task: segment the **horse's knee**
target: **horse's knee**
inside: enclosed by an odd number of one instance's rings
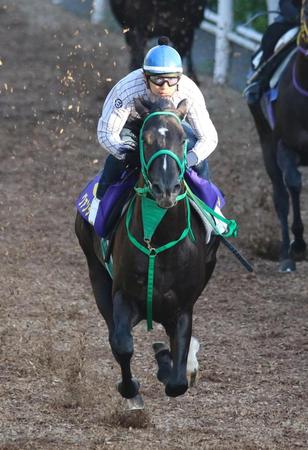
[[[284,178],[285,182],[289,189],[294,189],[292,190],[300,191],[302,182],[301,175],[297,168],[290,168],[289,171],[288,169],[284,175]]]
[[[119,331],[115,331],[112,335],[110,339],[110,344],[114,353],[120,357],[127,357],[130,359],[133,353],[133,339],[131,334],[127,332]]]
[[[280,141],[278,142],[277,157],[277,162],[280,169],[283,175],[284,182],[290,189],[300,190],[301,186],[301,174],[297,167],[297,157],[295,151],[287,147]]]

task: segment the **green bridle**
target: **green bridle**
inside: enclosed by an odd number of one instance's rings
[[[152,164],[154,160],[160,156],[165,155],[169,156],[175,160],[178,166],[180,171],[178,179],[182,182],[185,172],[186,166],[187,144],[187,139],[185,140],[184,145],[183,159],[181,160],[175,153],[168,149],[159,149],[152,155],[148,161],[145,160],[144,150],[143,131],[146,123],[153,117],[162,115],[174,117],[181,126],[182,126],[180,118],[174,113],[170,111],[158,111],[149,114],[144,120],[140,131],[139,138],[139,146],[140,156],[141,170],[146,186],[145,188],[136,188],[137,193],[142,194],[146,193],[151,192],[151,182],[149,178],[149,171]],[[177,201],[183,199],[183,194],[177,197]]]

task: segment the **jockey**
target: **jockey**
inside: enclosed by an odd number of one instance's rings
[[[253,73],[252,75],[253,83],[252,81],[244,91],[249,104],[256,104],[260,100],[262,93],[262,85],[266,85],[266,84],[274,69],[270,67],[266,70],[264,70],[266,63],[273,54],[278,41],[286,32],[300,24],[300,15],[302,0],[279,0],[279,8],[280,12],[273,23],[268,27],[263,36],[260,47],[252,58],[252,62],[257,55],[261,55],[260,59],[257,64],[257,66],[253,63],[253,69],[259,72],[255,77]]]
[[[202,178],[208,178],[208,167],[206,159],[216,148],[218,140],[216,130],[209,116],[202,93],[195,83],[183,73],[182,61],[180,56],[176,50],[170,46],[168,38],[163,37],[158,39],[158,45],[149,50],[144,59],[143,67],[130,73],[118,82],[110,91],[104,103],[101,116],[98,123],[97,134],[100,145],[110,153],[106,160],[96,194],[97,199],[101,199],[109,186],[118,181],[124,169],[128,167],[137,167],[139,159],[139,153],[135,150],[137,138],[129,133],[126,127],[126,122],[137,115],[134,104],[134,99],[141,98],[152,100],[158,97],[170,99],[176,108],[182,99],[188,99],[189,105],[186,121],[182,123],[189,140],[187,158],[187,165],[193,168]]]

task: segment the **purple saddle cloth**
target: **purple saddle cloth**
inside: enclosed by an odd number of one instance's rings
[[[109,186],[109,187],[99,205],[94,224],[94,228],[99,237],[107,237],[120,214],[123,206],[131,191],[137,182],[138,176],[135,171],[128,173],[124,172],[119,182]],[[76,207],[78,211],[85,220],[89,221],[90,206],[95,195],[100,177],[99,173],[94,179],[89,182],[79,196],[76,202]]]
[[[110,186],[106,192],[102,200],[99,205],[94,224],[94,228],[98,236],[105,238],[109,234],[121,212],[123,206],[131,191],[136,184],[139,177],[135,171],[130,173],[123,173],[121,180],[117,183]],[[221,209],[225,203],[223,195],[216,185],[207,180],[200,178],[195,171],[188,169],[185,173],[185,179],[190,188],[193,192],[197,196],[213,210],[217,204]],[[100,175],[100,173],[91,180],[80,194],[76,202],[76,207],[78,211],[85,220],[89,222],[90,207],[96,192]]]
[[[225,204],[224,196],[217,186],[213,183],[205,179],[199,177],[195,171],[191,169],[187,169],[185,173],[185,180],[194,194],[202,200],[206,204],[213,210],[217,205],[221,209]]]

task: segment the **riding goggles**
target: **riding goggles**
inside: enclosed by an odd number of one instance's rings
[[[153,75],[148,76],[149,80],[150,81],[157,86],[161,87],[162,86],[167,82],[168,86],[171,87],[177,85],[180,79],[180,76],[174,77],[169,77]]]

